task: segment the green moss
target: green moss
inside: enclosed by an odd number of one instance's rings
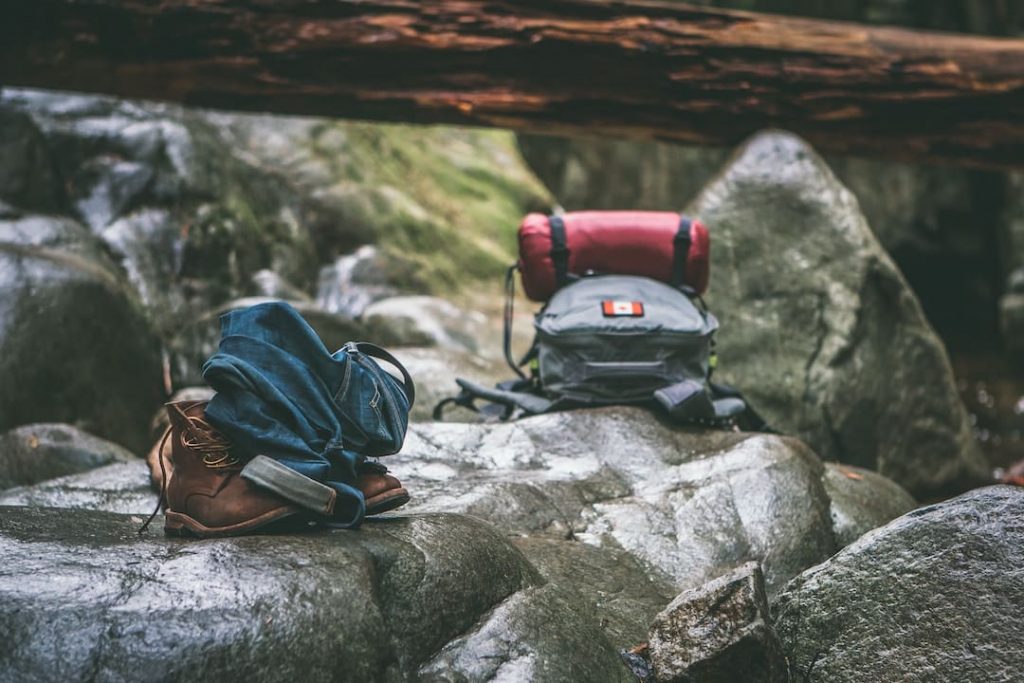
[[[339,220],[367,221],[377,243],[389,256],[411,264],[412,279],[398,285],[428,291],[447,291],[484,280],[497,282],[504,267],[514,260],[516,227],[524,214],[532,210],[546,210],[553,204],[550,196],[521,160],[512,132],[445,127],[333,122],[311,127],[307,150],[330,176],[345,183],[346,197],[339,208]],[[373,216],[365,216],[365,208],[344,210],[368,193],[372,198]],[[352,192],[352,184],[357,184],[363,192]]]

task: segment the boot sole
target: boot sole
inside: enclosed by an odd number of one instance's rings
[[[298,515],[299,511],[294,508],[287,506],[270,511],[250,520],[237,524],[221,527],[209,527],[184,514],[168,510],[165,514],[164,530],[167,535],[178,536],[193,536],[201,538],[208,538],[243,535],[255,532],[273,523]]]
[[[366,500],[366,516],[374,516],[397,508],[408,503],[411,497],[405,487],[385,492]]]

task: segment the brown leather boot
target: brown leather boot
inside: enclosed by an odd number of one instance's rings
[[[392,510],[405,504],[410,500],[410,495],[397,478],[387,473],[387,468],[377,462],[365,461],[360,466],[360,471],[357,486],[364,495],[366,510],[366,516],[371,516]]]
[[[252,532],[273,522],[300,514],[300,510],[275,494],[261,490],[238,476],[243,464],[230,453],[230,443],[205,420],[206,401],[189,401],[166,405],[170,423],[169,435],[165,435],[169,446],[170,477],[160,456],[167,446],[158,446],[155,459],[163,466],[163,479],[167,509],[165,515],[165,531],[169,534],[190,534],[202,537],[240,535]]]

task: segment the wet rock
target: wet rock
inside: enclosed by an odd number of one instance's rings
[[[483,425],[445,423],[413,424],[402,452],[384,461],[414,494],[410,509],[426,511],[456,511],[480,517],[511,533],[561,538],[572,537],[597,546],[619,548],[668,577],[677,590],[698,585],[745,561],[756,560],[763,565],[770,593],[795,574],[831,555],[835,549],[821,462],[799,441],[767,435],[681,430],[663,424],[647,411],[630,408],[613,408],[538,416],[507,424]]]
[[[197,316],[195,320],[180,329],[170,342],[174,376],[180,385],[203,385],[201,369],[206,360],[217,350],[220,339],[220,316],[229,311],[280,300],[272,297],[246,297],[230,301],[214,309]],[[361,324],[347,317],[328,313],[311,301],[291,300],[289,302],[314,329],[331,352],[341,348],[346,342],[363,339],[367,337]]]
[[[945,350],[929,326],[913,293],[871,232],[853,197],[811,149],[794,135],[776,132],[759,134],[746,143],[719,176],[706,187],[690,209],[714,228],[716,264],[708,302],[720,320],[719,371],[724,379],[740,388],[774,427],[799,436],[824,457],[876,470],[920,496],[964,486],[987,475],[985,464],[972,440],[967,415],[958,396]]]
[[[12,429],[0,435],[0,489],[34,484],[66,475],[84,472],[114,463],[135,461],[135,456],[122,447],[91,435],[66,424],[33,424]]]
[[[318,285],[317,302],[325,311],[358,318],[370,304],[398,294],[397,288],[391,282],[396,278],[389,272],[395,267],[393,260],[380,253],[377,248],[370,245],[364,245],[352,253],[339,257],[331,264],[321,268]]]
[[[533,134],[518,134],[517,141],[525,159],[566,210],[609,209],[678,210],[708,182],[729,156],[729,149],[690,146],[646,141],[588,137],[570,138]]]
[[[582,681],[631,683],[635,680],[597,624],[599,615],[581,605],[578,596],[569,590],[550,584],[521,591],[500,605],[469,633],[450,643],[429,663],[419,671],[420,680],[432,682],[493,681]]]
[[[917,503],[904,489],[894,482],[876,473],[851,466],[825,462],[824,485],[831,502],[830,507],[834,533],[839,547],[847,546],[865,533],[881,526],[915,508]]]
[[[762,564],[770,596],[790,578],[835,553],[829,502],[822,480],[824,468],[814,454],[797,440],[768,435],[678,429],[662,424],[649,412],[634,408],[610,408],[540,416],[505,424],[413,423],[402,453],[381,459],[414,495],[404,512],[455,512],[476,516],[513,535],[583,542],[593,547],[627,553],[654,578],[671,584],[673,592],[700,585],[748,560]],[[148,478],[144,462],[129,470],[91,473],[57,481],[61,486],[40,485],[19,490],[32,504],[149,513],[154,498],[141,496]],[[120,478],[95,491],[83,479],[102,474]],[[123,499],[116,495],[118,485],[126,492]],[[626,634],[627,625],[615,629]]]
[[[312,298],[301,289],[289,282],[279,274],[269,269],[263,269],[252,275],[250,295],[256,296],[298,301],[308,301]]]
[[[512,537],[546,582],[575,597],[571,601],[600,615],[600,629],[614,653],[642,642],[652,619],[680,590],[697,587],[749,560],[763,565],[770,596],[792,577],[836,551],[823,465],[800,441],[771,435],[681,429],[661,423],[651,412],[635,408],[608,408],[540,416],[502,424],[413,423],[402,453],[381,459],[414,495],[402,513],[461,513],[485,520]],[[155,503],[144,462],[109,467],[0,494],[0,503],[115,511],[145,516]],[[462,672],[476,671],[464,647],[490,647],[502,662],[517,658],[485,629],[430,665],[431,676],[445,667]],[[547,652],[556,636],[532,620],[533,644],[515,652]],[[848,514],[856,520],[870,519],[854,498],[845,503]],[[551,623],[573,631],[573,622],[551,616]]]
[[[402,292],[445,293],[482,281],[494,282],[514,259],[513,228],[527,211],[551,207],[551,197],[519,156],[513,134],[507,131],[403,125],[389,125],[284,117],[213,114],[207,116],[233,148],[245,149],[265,167],[279,171],[302,199],[303,224],[309,227],[322,262],[351,253],[365,245],[375,245],[388,264],[388,283]]]
[[[80,215],[94,231],[100,231],[115,218],[124,214],[129,208],[142,202],[145,193],[154,179],[154,171],[151,167],[141,163],[123,160],[115,156],[101,156],[90,159],[81,165],[70,182],[83,187],[84,191],[75,203],[75,207]]]
[[[149,473],[145,462],[134,458],[133,461],[107,465],[79,474],[50,479],[35,485],[16,487],[0,492],[0,506],[22,506],[68,508],[80,511],[103,511],[124,514],[148,515],[157,504],[158,494],[151,488]]]
[[[510,620],[494,626],[513,662],[521,661],[520,653],[531,652],[533,671],[602,671],[615,652],[603,652],[600,631],[569,603],[548,599],[533,568],[503,536],[478,520],[451,515],[412,516],[367,524],[361,530],[254,536],[198,542],[167,538],[155,529],[139,537],[137,518],[100,512],[80,512],[72,526],[60,510],[8,507],[0,515],[0,658],[7,676],[19,680],[137,679],[140,671],[159,671],[165,680],[312,680],[392,681],[409,679],[450,642],[505,613]],[[542,621],[550,616],[579,630],[560,635]],[[466,644],[467,657],[488,652],[494,641]],[[612,668],[600,680],[616,680]],[[472,680],[494,680],[487,674]],[[443,675],[450,667],[434,668]]]
[[[384,345],[403,346],[433,346],[477,352],[486,321],[485,317],[480,313],[463,309],[441,298],[428,296],[405,296],[384,299],[366,307],[361,318],[369,336]]]
[[[658,612],[671,601],[675,593],[670,580],[660,572],[652,569],[628,553],[613,547],[599,547],[571,539],[525,536],[514,539],[514,543],[526,556],[547,582],[565,589],[575,591],[594,613],[600,615],[600,622],[609,641],[620,650],[628,648],[646,640],[648,627]]]
[[[140,452],[147,446],[149,414],[163,399],[159,342],[132,289],[104,251],[100,242],[71,220],[46,217],[27,217],[12,221],[0,221],[0,291],[5,292],[0,307],[0,430],[35,422],[67,422]]]
[[[927,681],[1016,680],[1024,665],[1024,651],[1020,646],[1020,607],[1024,602],[1024,488],[998,486],[976,490],[946,502],[918,509],[864,536],[826,562],[807,571],[790,582],[772,604],[775,625],[795,675],[801,680],[834,682],[876,680]]]
[[[243,150],[232,148],[203,114],[171,105],[122,101],[111,98],[8,89],[0,93],[0,108],[29,118],[39,128],[67,189],[67,212],[102,238],[123,266],[161,336],[168,338],[203,312],[248,292],[253,274],[268,268],[309,288],[315,276],[316,258],[311,237],[299,220],[299,203],[293,190],[277,170],[255,162]],[[172,377],[179,384],[184,378]]]
[[[39,178],[40,187],[49,183],[44,161],[52,158],[63,211],[101,236],[126,272],[168,350],[171,387],[192,384],[209,349],[208,337],[194,331],[199,319],[239,298],[256,295],[306,302],[315,291],[322,310],[352,319],[373,301],[403,292],[454,291],[484,279],[494,282],[514,255],[509,231],[526,211],[550,206],[550,198],[519,157],[510,132],[370,124],[194,111],[171,105],[8,88],[0,90],[0,107],[15,145],[0,165],[11,166],[12,190],[27,200],[39,193],[22,186],[30,176]],[[25,210],[0,190],[0,216]]]
[[[651,620],[679,590],[697,587],[751,559],[764,565],[770,595],[796,574],[831,555],[836,550],[822,463],[800,442],[776,436],[677,429],[660,423],[650,412],[633,408],[610,408],[541,416],[506,424],[414,423],[402,453],[382,459],[414,494],[402,514],[463,513],[488,522],[515,539],[515,544],[537,571],[546,588],[522,592],[468,626],[416,666],[426,680],[501,680],[523,678],[546,680],[616,680],[625,669],[617,653],[643,641]],[[155,503],[145,464],[137,461],[0,493],[0,505],[26,505],[133,513],[139,524]]]
[[[650,657],[657,681],[668,683],[695,681],[730,683],[734,681],[780,683],[788,680],[786,662],[777,636],[772,628],[762,574],[757,563],[748,563],[700,587],[680,593],[654,620],[650,634]]]
[[[431,421],[434,408],[440,400],[457,395],[459,388],[455,381],[458,376],[491,386],[512,376],[512,372],[503,361],[498,361],[464,351],[439,347],[411,347],[395,349],[395,355],[403,363],[414,379],[416,387],[416,401],[410,416],[413,421]],[[486,419],[478,413],[456,406],[449,406],[444,410],[443,419],[449,422],[479,422]]]
[[[0,200],[29,212],[58,213],[66,206],[60,176],[47,148],[44,137],[30,117],[23,113],[6,109],[0,106]]]

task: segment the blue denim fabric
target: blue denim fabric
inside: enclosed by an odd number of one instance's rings
[[[379,414],[360,407],[361,413],[354,416],[337,401],[341,388],[351,382],[353,359],[346,347],[332,355],[306,321],[287,303],[275,302],[229,312],[221,317],[221,348],[203,365],[203,377],[217,392],[205,411],[210,422],[230,439],[243,456],[266,455],[304,475],[330,486],[337,492],[334,521],[339,526],[357,526],[365,514],[364,498],[355,485],[362,456],[346,447],[345,422],[370,419],[380,423]],[[352,433],[357,443],[365,441],[362,434]],[[370,428],[382,429],[371,421]]]

